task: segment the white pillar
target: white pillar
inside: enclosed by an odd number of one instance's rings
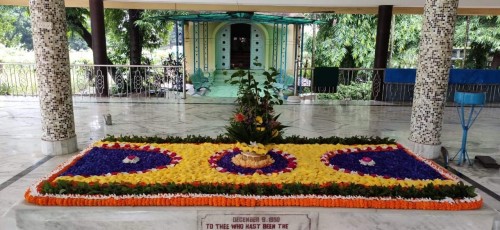
[[[66,18],[64,0],[30,0],[30,7],[34,48],[35,52],[36,72],[42,122],[42,152],[47,155],[59,155],[77,152],[77,147],[73,109],[71,87],[70,70],[66,23]]]
[[[412,111],[410,133],[409,139],[411,143],[409,147],[416,153],[424,157],[431,159],[439,157],[440,153],[441,143],[440,139],[442,127],[444,108],[446,101],[446,94],[448,86],[449,71],[451,66],[451,55],[453,44],[453,36],[458,5],[459,0],[426,0],[424,8],[424,13],[422,30],[419,51],[419,56]]]

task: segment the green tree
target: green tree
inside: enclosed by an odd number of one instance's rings
[[[74,49],[83,48],[92,48],[92,38],[90,32],[89,13],[88,9],[80,8],[66,8],[66,18],[68,29],[68,37],[70,38],[69,42],[70,48]],[[78,47],[74,47],[73,43],[79,43]],[[81,44],[83,41],[85,45]]]
[[[318,33],[316,37],[316,45],[315,60],[316,66],[362,67],[370,68],[373,67],[375,47],[375,43],[377,23],[377,17],[374,15],[347,15],[321,14],[318,19],[329,22],[324,24],[320,25]],[[390,67],[403,68],[415,68],[418,60],[418,47],[422,22],[422,15],[395,15],[393,22],[394,23],[390,42]],[[308,52],[312,52],[312,38],[307,41],[306,48]]]
[[[28,7],[6,6],[0,6],[0,43],[8,47],[21,47],[29,50],[33,50],[33,43],[31,33],[31,20],[30,22]]]
[[[167,16],[177,13],[171,11],[149,10],[131,10],[107,9],[105,12],[107,45],[111,48],[110,55],[110,59],[115,63],[139,65],[145,61],[148,62],[142,55],[142,49],[154,49],[158,48],[163,44],[168,44],[168,39],[173,27],[173,23],[162,20],[149,20],[150,18],[160,16]]]
[[[10,6],[0,6],[0,43],[8,47],[18,47],[23,48],[29,50],[33,50],[33,44],[31,28],[31,22],[28,7]],[[84,49],[88,48],[84,41],[71,30],[68,33],[68,39],[70,48],[76,50]]]
[[[171,15],[175,13],[170,11],[148,10],[131,10],[105,9],[106,36],[108,47],[111,47],[109,55],[109,64],[141,64],[142,49],[155,49],[168,42],[168,37],[172,29],[173,24],[162,20],[142,20],[154,16]],[[28,7],[10,6],[0,6],[0,43],[10,47],[21,47],[32,51],[33,45],[31,31],[31,24]],[[66,14],[68,29],[68,35],[70,47],[77,50],[92,47],[92,36],[90,30],[90,13],[88,8],[66,8]]]
[[[372,15],[355,15],[319,14],[318,19],[328,22],[320,25],[318,33],[316,37],[315,64],[317,66],[361,67],[365,67],[369,68],[373,66],[376,31],[376,16]],[[308,40],[306,47],[310,53],[312,50],[312,41]]]
[[[422,20],[422,15],[395,15],[393,22],[394,24],[391,33],[390,50],[390,54],[389,67],[394,68],[417,68],[420,34],[421,34]]]
[[[500,16],[469,16],[469,32],[467,32],[467,16],[459,16],[457,20],[456,29],[454,37],[454,47],[465,47],[468,34],[467,55],[465,63],[465,68],[474,68],[479,69],[486,68],[488,64],[487,60],[489,56],[494,56],[490,67],[497,69],[500,65]]]

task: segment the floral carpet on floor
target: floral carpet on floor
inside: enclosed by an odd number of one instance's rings
[[[193,143],[165,143],[167,144],[99,141],[78,154],[30,187],[26,192],[25,197],[28,202],[40,205],[83,206],[299,206],[409,209],[459,210],[477,209],[482,206],[482,198],[474,192],[474,188],[463,184],[457,177],[432,161],[421,158],[398,144],[369,144],[353,145],[331,144],[274,144],[267,154],[272,158],[272,163],[261,168],[248,168],[236,165],[231,159],[242,152],[235,144]]]

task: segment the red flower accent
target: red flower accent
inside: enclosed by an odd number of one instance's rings
[[[363,157],[362,160],[364,162],[369,162],[373,160],[369,157]]]
[[[132,160],[137,156],[133,155],[129,155],[126,157],[130,160]]]
[[[245,120],[245,116],[241,113],[238,113],[234,115],[234,120],[237,122],[241,122]]]

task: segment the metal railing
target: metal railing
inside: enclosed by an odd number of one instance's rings
[[[303,68],[302,73],[303,79],[308,79],[312,83],[308,86],[303,86],[300,92],[307,93],[311,92],[316,94],[313,98],[320,99],[347,100],[363,100],[367,101],[373,98],[381,98],[381,101],[396,104],[405,104],[409,105],[413,102],[414,83],[407,83],[387,82],[379,83],[385,78],[385,69],[361,68],[339,68],[339,74],[338,85],[333,94],[333,89],[328,89],[324,91],[314,91],[314,68]],[[457,91],[475,91],[486,92],[486,102],[488,106],[496,103],[500,103],[500,84],[449,84],[446,97],[448,102],[453,102],[454,93]]]
[[[0,63],[0,95],[7,95],[30,96],[37,96],[37,84],[35,72],[35,64],[13,63]]]
[[[370,100],[372,94],[377,95],[382,93],[382,88],[376,88],[376,92],[373,92],[372,85],[375,78],[375,81],[383,79],[384,69],[358,68],[339,68],[338,86],[334,87],[316,87],[314,84],[314,68],[303,68],[301,72],[302,74],[302,85],[300,85],[301,81],[299,78],[299,92],[304,93],[315,93],[319,94],[319,99],[349,100]]]
[[[118,97],[147,97],[170,98],[186,98],[186,82],[183,66],[110,65],[92,65],[72,64],[70,68],[71,78],[71,89],[74,96],[85,97],[99,97],[103,96]],[[357,68],[339,68],[338,86],[334,89],[325,89],[320,91],[314,90],[314,68],[304,68],[298,72],[303,76],[296,81],[298,85],[298,93],[314,95],[316,99],[351,100],[361,100],[368,101],[375,97],[379,97],[384,102],[403,104],[411,104],[413,100],[414,84],[410,83],[385,82],[381,84],[377,83],[385,78],[385,69]],[[17,63],[0,63],[0,95],[31,96],[37,96],[37,82],[35,72],[36,68],[35,64]],[[500,84],[449,84],[447,94],[447,102],[453,102],[454,91],[480,91],[487,93],[487,104],[500,103]],[[109,83],[106,89],[105,79]]]
[[[450,103],[454,102],[454,96],[455,92],[460,91],[471,92],[469,91],[478,92],[486,92],[486,105],[489,106],[500,103],[500,84],[449,84],[446,95],[446,101]],[[383,101],[395,103],[406,104],[411,104],[413,101],[413,97],[415,85],[411,83],[384,83],[383,87],[384,87]]]
[[[74,96],[89,97],[99,97],[103,96],[120,97],[178,97],[185,98],[186,85],[183,66],[161,66],[139,65],[93,65],[73,64],[70,66],[71,80],[71,89]],[[37,96],[37,84],[35,72],[36,69],[35,64],[15,63],[0,63],[0,95],[33,96]]]

